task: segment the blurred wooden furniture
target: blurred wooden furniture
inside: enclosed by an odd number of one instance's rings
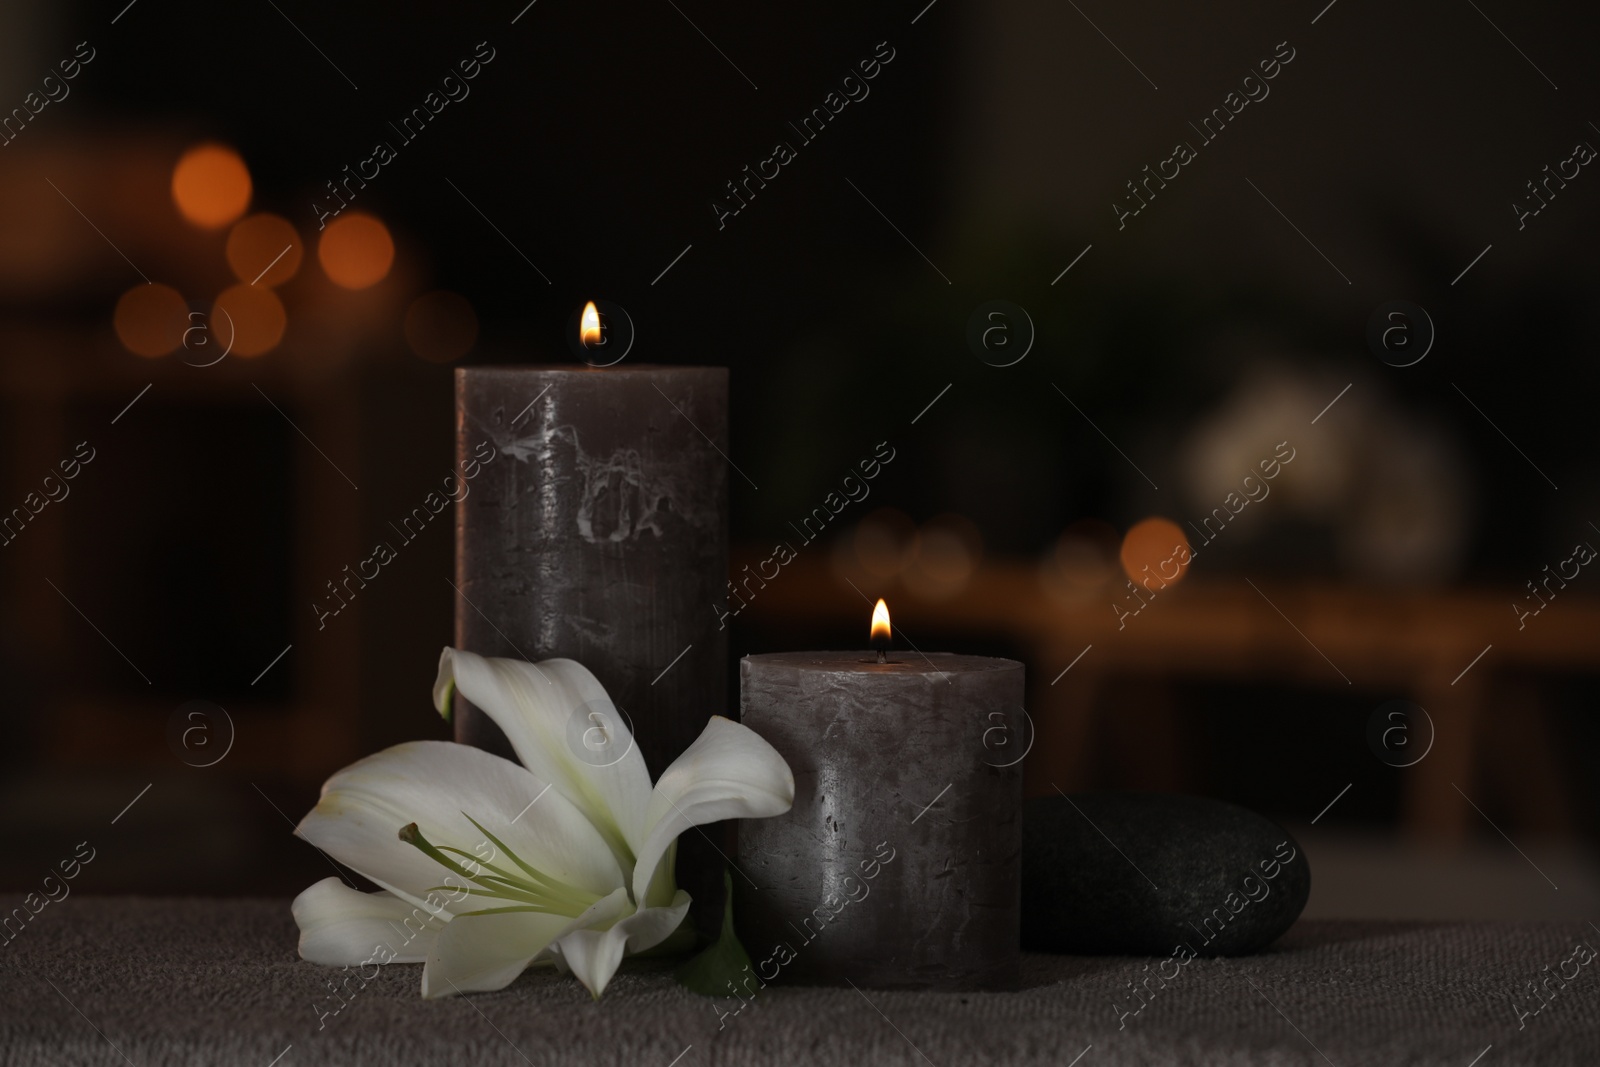
[[[0,325],[0,406],[11,416],[0,431],[0,480],[6,509],[19,504],[75,445],[69,415],[87,408],[107,416],[84,432],[99,458],[83,469],[64,502],[46,507],[0,554],[0,630],[15,643],[10,651],[40,679],[36,704],[23,709],[35,722],[44,762],[106,767],[178,765],[165,726],[185,699],[174,694],[193,682],[167,677],[148,678],[138,664],[151,646],[174,638],[156,631],[104,633],[100,624],[125,591],[113,585],[87,586],[69,549],[66,524],[92,493],[116,495],[131,526],[176,501],[141,499],[142,483],[107,484],[120,454],[148,420],[169,417],[174,410],[260,410],[271,420],[282,416],[290,473],[289,549],[293,587],[281,593],[292,605],[282,643],[262,643],[246,670],[269,667],[287,678],[287,696],[227,699],[233,730],[249,739],[228,751],[229,771],[317,776],[359,756],[358,725],[360,630],[354,625],[319,627],[310,606],[345,564],[362,557],[359,500],[318,449],[353,457],[360,448],[357,383],[351,373],[282,360],[226,361],[202,370],[180,365],[176,355],[159,364],[124,353],[106,328],[36,330]],[[196,494],[254,494],[259,471],[241,468],[233,484],[198,486]],[[222,527],[211,533],[221,559],[245,570],[251,559],[233,559],[240,533]],[[84,659],[110,663],[118,681],[85,680]],[[99,531],[99,550],[108,553],[126,528]],[[254,693],[249,674],[240,672],[238,689]],[[194,449],[217,448],[217,443],[197,438]],[[191,689],[189,699],[215,695]]]
[[[987,635],[1022,646],[1029,664],[1029,707],[1043,759],[1029,761],[1028,794],[1050,792],[1046,765],[1069,781],[1081,778],[1096,696],[1108,678],[1174,677],[1224,681],[1274,680],[1384,694],[1379,701],[1405,696],[1425,708],[1434,726],[1433,748],[1407,770],[1403,820],[1410,833],[1457,840],[1476,829],[1483,819],[1465,799],[1498,768],[1480,757],[1491,747],[1516,754],[1517,780],[1495,794],[1517,811],[1518,825],[1556,831],[1570,815],[1545,717],[1522,675],[1600,670],[1600,601],[1565,592],[1519,632],[1508,592],[1493,590],[1384,590],[1335,586],[1328,583],[1190,577],[1156,594],[1143,611],[1118,623],[1115,585],[1071,605],[1045,587],[1030,562],[989,562],[979,567],[957,593],[932,601],[897,581],[852,586],[821,551],[794,559],[752,599],[745,618],[835,624],[841,633],[866,632],[864,595],[887,597],[901,633],[915,642],[919,628]],[[1150,758],[1160,763],[1177,761],[1174,738],[1148,738]],[[748,560],[736,553],[735,572]]]

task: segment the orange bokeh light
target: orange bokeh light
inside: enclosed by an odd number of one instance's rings
[[[303,244],[294,226],[278,215],[262,213],[243,219],[232,228],[226,241],[226,259],[239,281],[271,287],[281,285],[295,275],[303,259]]]
[[[394,260],[395,248],[389,232],[382,222],[371,216],[359,213],[351,213],[339,216],[323,231],[318,250],[319,259],[326,274],[336,284],[349,290],[368,288],[387,276]]]
[[[252,192],[252,183],[248,170],[241,158],[232,148],[215,143],[199,145],[185,152],[174,168],[171,185],[172,195],[181,214],[193,224],[209,229],[220,228],[238,219],[248,207]]]
[[[180,346],[189,323],[189,310],[181,294],[171,287],[156,283],[138,285],[124,293],[117,303],[113,319],[114,329],[123,345],[134,354],[149,358],[164,356]]]
[[[470,351],[478,336],[478,320],[470,303],[458,294],[446,291],[435,291],[423,295],[411,302],[404,315],[403,330],[408,343],[416,355],[431,362],[452,364]]]
[[[948,513],[933,518],[919,528],[913,542],[908,567],[902,577],[908,587],[924,599],[943,600],[958,595],[967,585],[983,555],[982,536],[976,525],[964,516]]]
[[[911,519],[896,509],[885,507],[875,511],[862,520],[855,529],[852,540],[855,557],[861,567],[876,578],[887,579],[900,573],[906,565],[915,535],[915,526]]]
[[[279,345],[286,328],[286,310],[274,291],[264,286],[238,284],[228,288],[216,298],[210,320],[212,343],[221,345],[229,354],[247,358],[263,354]]]
[[[1181,528],[1171,520],[1160,517],[1150,517],[1134,525],[1124,536],[1120,552],[1121,563],[1128,577],[1138,582],[1153,578],[1160,582],[1170,584],[1180,579],[1186,572],[1191,555],[1189,543]]]

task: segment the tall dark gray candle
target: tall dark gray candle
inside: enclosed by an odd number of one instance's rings
[[[577,366],[462,367],[456,371],[458,462],[479,464],[468,494],[457,503],[455,644],[478,654],[531,659],[569,657],[591,669],[629,721],[653,777],[694,740],[710,715],[726,713],[726,635],[712,607],[725,598],[728,558],[727,438],[727,372],[725,368],[622,366],[600,370]],[[455,720],[456,740],[509,754],[503,736],[488,718],[458,699]],[[581,758],[606,761],[622,756],[591,744],[594,723],[580,718],[568,732]],[[496,456],[483,463],[486,440]]]
[[[761,982],[854,983],[861,987],[1002,988],[1015,981],[1019,960],[1019,877],[1024,665],[999,658],[895,652],[881,665],[873,652],[757,654],[741,661],[741,720],[783,754],[795,774],[796,796],[790,813],[739,824],[739,866],[760,889],[736,885],[737,928]],[[997,744],[996,729],[1017,731],[1016,745]]]

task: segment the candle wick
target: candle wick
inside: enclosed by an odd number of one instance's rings
[[[880,664],[887,664],[886,655],[884,650],[879,649],[877,661]]]

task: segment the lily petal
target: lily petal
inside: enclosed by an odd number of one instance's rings
[[[506,987],[557,938],[585,925],[613,923],[632,907],[625,888],[618,888],[574,918],[533,912],[509,912],[458,916],[438,935],[428,955],[422,978],[423,998],[447,997],[459,993],[494,991]]]
[[[434,692],[435,706],[443,713],[453,688],[492,719],[507,736],[523,765],[579,807],[608,839],[622,864],[629,864],[642,841],[650,792],[649,772],[625,720],[593,674],[576,661],[557,658],[533,664],[518,660],[485,657],[447,647],[442,654]]]
[[[659,864],[678,835],[690,827],[732,818],[762,818],[786,813],[794,801],[794,778],[785,760],[771,745],[747,727],[720,716],[713,716],[695,742],[662,774],[651,797],[648,813],[648,834],[638,850],[633,877],[635,900],[646,901]]]
[[[681,924],[690,904],[690,895],[679,889],[670,906],[645,908],[617,922],[607,930],[577,929],[561,937],[553,947],[564,964],[597,999],[601,996],[625,955],[637,953],[655,946],[672,934]]]
[[[541,872],[583,891],[588,899],[603,896],[625,882],[623,872],[601,836],[578,809],[548,783],[517,764],[478,749],[449,742],[423,741],[398,745],[352,764],[329,778],[317,805],[301,822],[296,833],[385,888],[432,913],[443,909],[455,912],[476,909],[481,898],[466,897],[464,881],[397,837],[400,828],[414,822],[431,842],[467,849],[485,862],[505,866],[507,859],[466,816],[472,816],[523,860]],[[433,889],[442,885],[455,887],[447,892]]]
[[[329,966],[353,966],[374,962],[420,962],[426,959],[438,933],[445,928],[448,917],[436,918],[423,908],[387,892],[367,893],[352,889],[336,877],[327,877],[298,894],[290,909],[300,929],[299,954],[308,961]]]

